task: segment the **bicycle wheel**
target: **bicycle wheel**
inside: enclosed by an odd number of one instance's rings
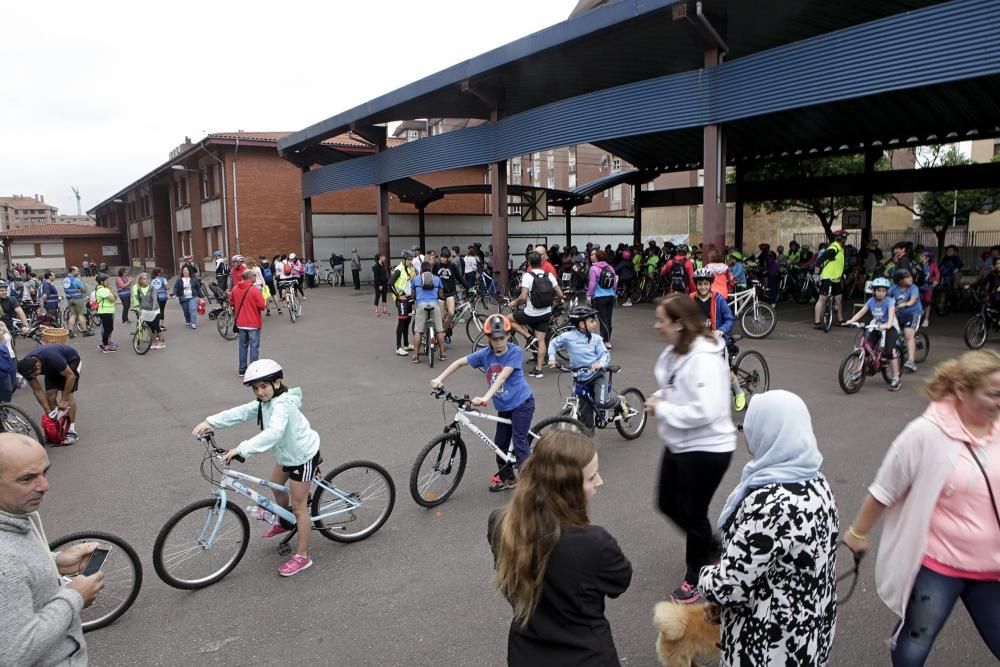
[[[841,389],[847,394],[853,394],[858,392],[864,384],[868,375],[866,366],[869,362],[867,356],[863,350],[858,349],[854,351],[843,360],[838,373],[838,379]]]
[[[294,293],[290,293],[287,303],[287,311],[291,322],[295,323],[299,316],[298,309],[298,300]]]
[[[546,342],[547,346],[556,337],[568,331],[572,331],[576,328],[572,325],[567,324],[554,330],[555,331],[550,330],[547,335]],[[556,356],[562,366],[570,366],[570,361],[568,352],[565,347],[557,351]]]
[[[475,343],[476,338],[482,333],[484,324],[488,316],[479,313],[471,312],[466,322],[466,332],[470,342]]]
[[[145,355],[151,348],[153,334],[147,323],[141,321],[136,323],[137,328],[135,332],[132,336],[132,346],[134,351],[139,355]]]
[[[339,466],[324,477],[324,486],[318,486],[312,498],[311,510],[314,517],[334,512],[340,512],[330,518],[313,521],[321,534],[331,540],[344,543],[358,542],[371,536],[385,523],[393,510],[395,498],[395,488],[391,477],[386,470],[379,465],[368,461],[352,461]],[[353,503],[358,503],[353,509],[348,509]]]
[[[646,415],[644,407],[645,398],[641,391],[636,388],[626,388],[619,396],[621,402],[622,418],[615,422],[616,429],[622,437],[628,440],[633,440],[639,437],[643,431],[646,424]]]
[[[5,432],[18,433],[34,439],[38,442],[44,445],[46,443],[46,439],[40,428],[30,416],[21,408],[11,403],[0,403],[0,428]]]
[[[234,313],[229,307],[224,307],[222,311],[216,319],[216,324],[219,334],[226,340],[235,340],[239,335],[233,331],[234,317]]]
[[[758,302],[751,302],[750,306],[742,313],[740,320],[741,326],[744,333],[748,338],[757,339],[761,339],[767,337],[774,331],[777,322],[775,311],[769,304]]]
[[[765,392],[769,389],[769,368],[762,354],[754,350],[748,350],[739,355],[735,361],[734,372],[741,388],[747,395],[747,401],[754,395]]]
[[[103,587],[91,606],[81,610],[81,621],[83,633],[102,628],[114,622],[130,608],[138,596],[142,583],[143,573],[140,558],[129,544],[117,536],[97,531],[85,531],[66,535],[49,543],[49,549],[54,552],[59,551],[66,547],[81,543],[97,542],[100,548],[112,548],[101,569],[104,574]]]
[[[633,304],[642,302],[644,290],[643,290],[640,279],[636,278],[633,283],[629,294],[629,298]]]
[[[538,439],[547,431],[551,429],[556,430],[566,430],[578,433],[587,436],[588,430],[581,421],[567,417],[561,416],[556,416],[541,420],[531,427],[528,434],[528,441],[529,449],[533,449]]]
[[[833,296],[827,295],[825,300],[824,309],[822,314],[820,323],[823,331],[827,333],[830,331],[833,321]]]
[[[221,510],[221,499],[213,497],[194,502],[173,515],[159,532],[153,547],[153,557],[154,569],[163,582],[175,588],[192,590],[203,588],[219,581],[235,568],[245,553],[249,542],[249,522],[246,514],[232,503],[227,503],[225,509]]]
[[[925,362],[929,354],[930,344],[929,336],[923,330],[918,330],[915,334],[915,354],[914,363],[921,364]]]
[[[438,506],[447,500],[457,488],[464,474],[467,461],[467,453],[465,443],[456,432],[450,431],[438,435],[425,446],[418,455],[411,470],[410,481],[410,492],[413,499],[417,504],[427,508]]]
[[[500,304],[496,297],[488,294],[484,294],[477,299],[473,305],[477,313],[487,315],[500,312]]]
[[[434,366],[437,346],[436,348],[435,333],[433,327],[428,327],[424,334],[424,342],[426,354],[428,359],[429,365],[432,369]]]
[[[810,303],[813,297],[810,280],[806,279],[792,294],[796,303],[801,304],[806,304]]]
[[[976,350],[982,348],[986,343],[988,336],[988,330],[985,318],[981,313],[971,318],[967,323],[964,330],[964,339],[967,346],[971,349]]]

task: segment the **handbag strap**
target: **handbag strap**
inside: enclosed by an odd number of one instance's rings
[[[986,470],[983,464],[979,458],[975,453],[970,443],[968,442],[963,442],[966,448],[981,471],[983,475],[992,504],[996,520],[997,520],[998,528],[1000,528],[1000,511],[998,507],[995,495]]]
[[[253,287],[251,286],[246,290],[242,299],[241,300],[240,305],[237,309],[234,314],[234,324],[237,319],[240,312],[247,297],[249,292]]]

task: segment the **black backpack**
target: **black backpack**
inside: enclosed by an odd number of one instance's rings
[[[672,287],[683,290],[688,286],[686,262],[678,259],[674,259],[669,273]]]
[[[597,281],[598,286],[603,289],[611,289],[614,287],[615,277],[615,272],[606,266],[601,268]]]
[[[555,297],[555,289],[546,272],[534,270],[531,273],[533,277],[532,287],[529,292],[529,299],[532,305],[537,309],[543,309],[552,307]]]

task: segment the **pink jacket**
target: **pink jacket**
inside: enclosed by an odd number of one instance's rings
[[[929,528],[938,498],[958,458],[965,449],[963,442],[965,438],[956,414],[953,399],[945,399],[930,404],[922,416],[909,423],[892,443],[868,491],[876,500],[886,506],[883,528],[877,555],[875,576],[878,594],[889,608],[902,619],[905,615],[906,605],[927,549]]]

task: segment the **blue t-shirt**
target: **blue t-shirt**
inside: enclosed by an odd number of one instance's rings
[[[486,383],[489,388],[506,366],[515,369],[500,389],[493,397],[494,408],[498,411],[512,411],[531,397],[532,393],[523,373],[524,353],[522,348],[513,344],[508,344],[508,350],[502,355],[495,354],[491,346],[481,349],[467,357],[468,364],[474,368],[484,370],[486,375]]]
[[[439,299],[438,296],[438,290],[444,289],[440,278],[436,276],[433,277],[434,289],[427,290],[422,287],[423,283],[422,277],[419,274],[412,282],[413,291],[415,295],[415,300],[417,304],[426,303],[437,303]]]
[[[168,296],[167,287],[168,281],[166,277],[162,276],[158,276],[150,280],[150,285],[156,290],[158,301],[168,301]]]
[[[896,307],[898,317],[903,318],[922,313],[919,288],[911,284],[908,288],[903,288],[898,285],[893,286],[888,292],[887,299],[893,301]],[[905,308],[901,305],[916,297],[918,301],[913,305]]]
[[[872,316],[873,320],[883,325],[888,322],[890,307],[894,305],[894,301],[888,296],[879,303],[874,297],[869,298],[866,305]]]

